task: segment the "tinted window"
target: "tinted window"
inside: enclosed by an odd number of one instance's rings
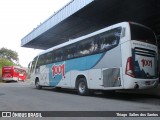
[[[37,63],[38,68],[39,66],[52,63],[66,60],[71,59],[78,57],[81,57],[89,55],[96,54],[107,51],[117,46],[119,42],[120,38],[121,31],[121,27],[118,27],[97,35],[91,37],[83,40],[66,46],[50,52],[39,56],[39,59]]]
[[[137,25],[133,24],[130,24],[131,32],[131,40],[137,40],[149,43],[156,45],[156,41],[154,33],[153,34],[152,30],[149,29],[142,26]]]
[[[121,31],[121,27],[117,28],[116,28],[108,31],[104,33],[100,34],[98,41],[98,43],[100,46],[100,51],[105,51],[110,49],[116,46],[117,45],[118,45],[120,39]]]
[[[41,66],[41,65],[45,64],[45,54],[41,55],[40,55],[37,63],[37,67]]]
[[[18,68],[14,68],[14,72],[18,73],[19,71],[19,69]]]
[[[88,39],[81,41],[78,43],[78,50],[77,54],[79,57],[82,56],[88,55],[92,53],[94,50],[94,39],[92,38],[88,38]]]
[[[73,44],[65,47],[65,52],[64,57],[65,55],[64,61],[66,59],[70,59],[76,57],[77,55],[77,51],[76,44]]]
[[[31,73],[34,72],[35,65],[36,63],[37,57],[35,58],[34,59],[32,63],[31,69]]]
[[[59,62],[57,61],[62,61],[64,56],[64,50],[63,49],[59,49],[55,51],[54,54],[54,61]]]
[[[78,42],[78,54],[76,55],[83,56],[93,54],[95,54],[107,51],[117,46],[119,42],[120,38],[121,31],[121,27],[117,27],[119,28],[115,28],[100,34],[92,37],[90,38],[88,38],[82,41]]]

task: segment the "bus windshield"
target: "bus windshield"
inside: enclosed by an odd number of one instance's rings
[[[154,34],[153,31],[145,27],[138,25],[134,24],[130,24],[131,34],[131,40],[137,40],[148,43],[155,45],[156,45],[156,39]]]

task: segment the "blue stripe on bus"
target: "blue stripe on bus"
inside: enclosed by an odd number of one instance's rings
[[[63,77],[63,70],[60,69],[62,69],[64,64],[65,64],[65,69],[64,71],[66,75],[69,72],[74,70],[79,71],[83,71],[88,70],[92,68],[101,60],[104,55],[104,53],[100,53],[102,54],[97,54],[89,56],[73,59],[65,61],[55,63],[47,65],[47,66],[49,69],[49,82],[50,86],[57,86],[58,84],[62,79],[65,75]],[[53,69],[55,68],[57,73],[56,74],[55,76],[53,73]],[[58,65],[60,67],[57,67]],[[56,67],[54,67],[55,65]]]

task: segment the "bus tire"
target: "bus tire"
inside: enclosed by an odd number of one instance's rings
[[[35,83],[36,89],[42,89],[42,87],[39,83],[39,79],[36,79]]]
[[[86,80],[85,78],[81,78],[78,80],[77,87],[78,94],[84,96],[89,95],[89,91]]]

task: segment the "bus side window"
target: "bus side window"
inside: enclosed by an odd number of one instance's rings
[[[43,60],[44,56],[42,55],[40,55],[37,62],[37,67],[41,67],[39,66],[43,65]]]
[[[101,42],[99,36],[99,35],[95,36],[94,37],[94,41],[93,39],[94,43],[94,52],[93,50],[94,54],[95,54],[99,53],[101,48]]]
[[[16,68],[14,68],[14,72],[16,72],[17,74],[18,70],[17,68]]]
[[[101,46],[100,44],[101,50],[101,51],[105,51],[110,49],[116,46],[117,45],[118,45],[120,39],[121,29],[117,28],[113,29],[109,31],[105,32],[101,34],[99,39]]]
[[[77,52],[76,47],[76,46],[77,45],[73,44],[71,45],[70,45],[66,47],[66,51],[67,59],[71,59],[77,56],[76,50]]]
[[[63,60],[63,53],[62,49],[58,49],[57,51],[56,49],[54,56],[55,54],[55,60],[54,58],[55,62],[58,62]]]
[[[63,61],[67,59],[66,48],[65,47],[61,49],[61,61]]]
[[[56,52],[52,51],[52,63],[56,62],[55,61],[55,53]]]
[[[89,39],[89,40],[87,44],[88,44],[88,48],[87,48],[89,52],[89,54],[91,54],[95,53],[95,52],[97,49],[97,45],[93,37],[92,37],[90,38]]]
[[[44,64],[50,64],[52,61],[52,52],[50,52],[46,54],[46,63]]]
[[[81,41],[78,47],[78,52],[79,56],[84,56],[90,54],[91,42],[86,40],[82,40],[84,41]]]
[[[38,57],[34,58],[33,62],[32,63],[31,69],[31,73],[33,73],[35,69],[35,66],[37,58]]]
[[[79,56],[83,56],[97,53],[98,52],[100,47],[99,48],[100,45],[98,41],[99,40],[95,38],[97,38],[97,35],[96,37],[92,37],[87,39],[88,40],[84,40],[80,42],[76,45],[78,45],[77,49],[78,47],[77,51],[77,55]]]
[[[43,57],[41,56],[42,57],[39,56],[37,63],[35,67],[35,73],[39,73],[40,72],[40,68],[41,64],[40,66],[40,60],[42,59],[39,59]]]

